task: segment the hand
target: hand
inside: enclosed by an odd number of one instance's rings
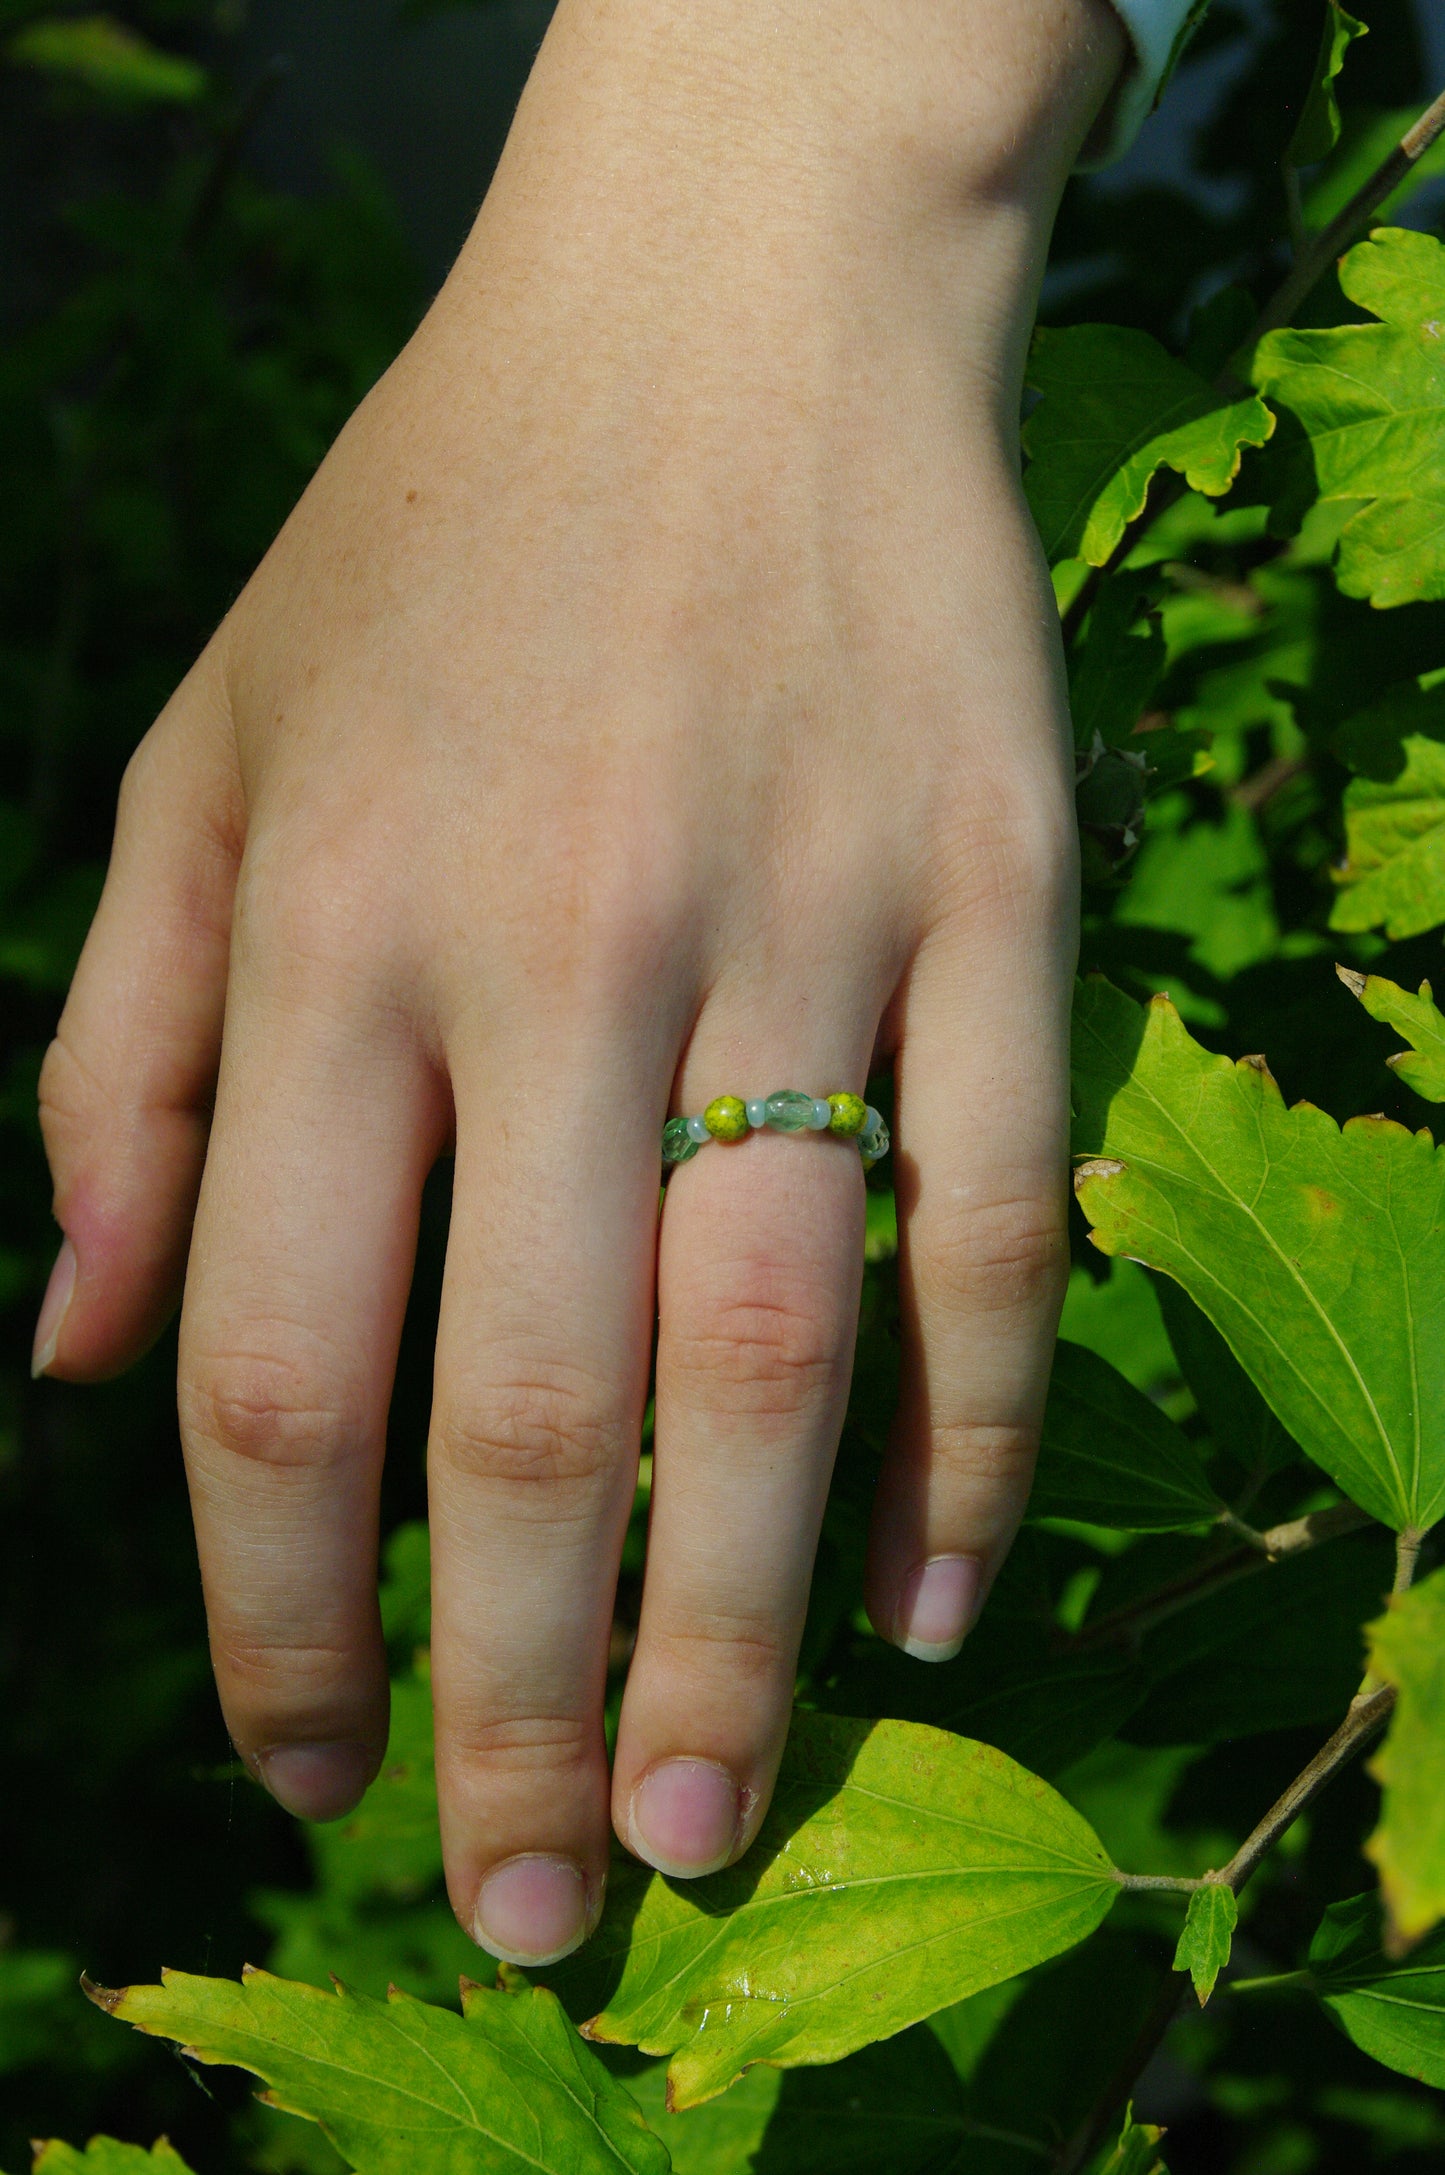
[[[763,1133],[679,1169],[656,1235],[659,1126],[724,1091],[856,1088],[895,1059],[906,1385],[877,1505],[867,1601],[878,1631],[925,1658],[957,1650],[1022,1514],[1063,1280],[1066,1011],[1076,915],[1070,773],[1053,601],[1018,489],[1014,445],[1022,350],[1057,190],[1123,53],[1104,0],[1044,0],[1020,30],[995,0],[854,5],[563,0],[490,195],[449,284],[404,354],[354,417],[243,596],[137,753],[125,783],[110,876],[41,1085],[64,1246],[38,1338],[48,1372],[85,1381],[125,1366],[160,1330],[185,1275],[179,1401],[218,1685],[237,1748],[284,1805],[315,1819],[348,1811],[383,1755],[388,1701],[375,1588],[378,1471],[424,1176],[454,1137],[456,1168],[430,1450],[438,1771],[450,1892],[461,1920],[492,1951],[531,1963],[567,1951],[596,1920],[608,1856],[609,1781],[601,1721],[609,1625],[659,1307],[655,1487],[646,1591],[609,1794],[616,1831],[637,1855],[680,1875],[711,1870],[748,1847],[783,1748],[813,1550],[848,1386],[862,1256],[862,1170],[845,1143]]]

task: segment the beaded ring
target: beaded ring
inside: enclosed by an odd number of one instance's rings
[[[880,1112],[849,1091],[817,1098],[795,1090],[782,1090],[763,1098],[744,1100],[730,1094],[715,1097],[701,1115],[668,1119],[662,1130],[662,1159],[664,1166],[674,1166],[691,1159],[708,1141],[734,1142],[763,1127],[791,1134],[807,1130],[855,1140],[866,1170],[888,1153],[891,1136]]]

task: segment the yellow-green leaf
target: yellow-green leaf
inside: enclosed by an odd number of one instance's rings
[[[1343,796],[1347,851],[1344,864],[1333,872],[1339,891],[1329,919],[1333,928],[1354,932],[1382,926],[1393,941],[1416,935],[1445,921],[1445,744],[1416,733],[1402,740],[1403,767],[1390,779],[1355,777]],[[1444,412],[1439,429],[1445,438]]]
[[[1442,1569],[1402,1595],[1392,1596],[1386,1615],[1368,1627],[1371,1672],[1397,1688],[1397,1701],[1387,1737],[1370,1767],[1384,1790],[1381,1821],[1365,1850],[1378,1868],[1393,1936],[1400,1946],[1414,1942],[1445,1916],[1445,1573]]]
[[[1142,331],[1107,325],[1085,325],[1059,329],[1039,328],[1030,351],[1027,383],[1042,396],[1022,435],[1029,460],[1024,486],[1050,563],[1077,556],[1094,565],[1104,565],[1132,519],[1142,511],[1152,477],[1164,465],[1184,475],[1191,487],[1209,496],[1223,495],[1238,474],[1242,447],[1263,445],[1273,431],[1274,417],[1258,397],[1229,400]]]
[[[39,22],[13,34],[5,50],[12,61],[57,77],[69,78],[94,91],[120,100],[192,103],[202,96],[208,83],[205,70],[187,58],[161,51],[137,32],[108,14],[98,14]]]
[[[629,2095],[578,2036],[553,1995],[541,1988],[504,1992],[474,1986],[466,1991],[463,2017],[397,1993],[383,2003],[339,1988],[334,1994],[251,1970],[240,1984],[171,1972],[160,1983],[92,1993],[103,2007],[149,2034],[178,2041],[200,2062],[238,2066],[266,2079],[274,2105],[317,2121],[358,2175],[457,2175],[472,2168],[499,2175],[665,2175],[669,2158]]]
[[[1126,2113],[1123,2130],[1116,2144],[1091,2164],[1090,2175],[1168,2175],[1158,2149],[1165,2135],[1164,2129],[1153,2125],[1134,2122],[1132,2104]]]
[[[719,2092],[757,2060],[785,2067],[831,2061],[1070,1948],[1102,1922],[1118,1892],[1116,1876],[1091,1827],[1051,1787],[991,1747],[916,1724],[797,1715],[769,1819],[745,1860],[711,1879],[672,1884],[656,1876],[622,1880],[582,1965],[608,1988],[588,2035],[669,2055],[672,2103],[683,2108]]]
[[[1195,1526],[1218,1517],[1222,1508],[1189,1441],[1155,1404],[1099,1355],[1081,1346],[1060,1340],[1055,1353],[1030,1510],[1033,1516],[1060,1516],[1133,1531],[1167,1531]]]
[[[1338,544],[1337,577],[1344,594],[1385,606],[1445,596],[1445,246],[1414,230],[1381,227],[1342,258],[1338,275],[1346,296],[1381,320],[1374,324],[1274,331],[1261,340],[1253,361],[1253,381],[1269,398],[1293,411],[1308,437],[1313,484],[1320,498],[1369,501],[1345,522]]]
[[[1445,1157],[1428,1137],[1381,1119],[1355,1119],[1343,1128],[1308,1103],[1287,1108],[1263,1060],[1217,1057],[1196,1043],[1165,996],[1143,1008],[1099,978],[1080,985],[1073,1018],[1078,1197],[1101,1251],[1137,1258],[1177,1279],[1220,1331],[1291,1437],[1367,1512],[1396,1528],[1426,1527],[1445,1510]]]
[[[1189,1972],[1200,2007],[1206,2006],[1222,1969],[1228,1961],[1238,1915],[1237,1900],[1232,1890],[1222,1882],[1210,1880],[1191,1894],[1186,1920],[1172,1961],[1175,1972]]]
[[[1435,1932],[1402,1961],[1392,1962],[1382,1945],[1378,1896],[1366,1893],[1329,1907],[1310,1947],[1308,1972],[1301,1976],[1355,2044],[1374,2059],[1403,2074],[1438,2088],[1445,2088],[1445,1932]]]
[[[1395,1028],[1409,1040],[1413,1048],[1385,1060],[1398,1076],[1426,1100],[1445,1103],[1445,1018],[1434,1003],[1430,982],[1422,981],[1415,996],[1386,978],[1337,967],[1340,980],[1355,994],[1371,1017]]]
[[[187,2165],[164,2137],[150,2150],[105,2136],[96,2136],[81,2150],[55,2139],[36,2144],[32,2175],[192,2175]]]

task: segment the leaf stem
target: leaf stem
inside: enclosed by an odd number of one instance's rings
[[[1377,207],[1389,196],[1445,128],[1445,93],[1443,89],[1341,210],[1301,252],[1290,272],[1268,299],[1240,352],[1246,352],[1267,332],[1287,324],[1297,308],[1336,259],[1363,230]]]
[[[1181,1876],[1128,1874],[1115,1870],[1120,1886],[1129,1892],[1144,1891],[1173,1891],[1183,1893],[1191,1893],[1207,1885],[1205,1879]]]
[[[1407,1527],[1396,1536],[1396,1568],[1392,1591],[1397,1594],[1407,1591],[1414,1581],[1424,1534],[1423,1529]]]
[[[1228,1981],[1231,1995],[1259,1991],[1290,1988],[1311,1983],[1312,1974],[1307,1970],[1302,1969],[1284,1973],[1263,1975]]]

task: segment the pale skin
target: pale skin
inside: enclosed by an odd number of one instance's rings
[[[385,1749],[388,1693],[376,1601],[377,1480],[424,1177],[454,1143],[455,1179],[429,1453],[439,1796],[450,1895],[461,1922],[491,1952],[532,1964],[574,1948],[600,1912],[611,1839],[682,1878],[739,1857],[765,1813],[784,1742],[812,1559],[847,1392],[861,1271],[864,1186],[857,1149],[829,1136],[757,1134],[680,1167],[657,1220],[659,1127],[722,1092],[852,1089],[894,1064],[905,1386],[877,1499],[865,1598],[877,1631],[929,1661],[958,1650],[1022,1516],[1064,1278],[1067,1001],[1077,920],[1070,768],[1055,607],[1018,484],[1016,426],[1024,350],[1058,193],[1125,60],[1125,36],[1103,0],[561,0],[494,184],[451,278],[410,345],[352,419],[253,579],[136,754],[125,782],[109,879],[41,1084],[63,1246],[36,1340],[42,1372],[86,1382],[126,1367],[157,1335],[181,1295],[180,1411],[220,1702],[241,1758],[293,1812],[334,1819],[355,1804]],[[653,1514],[641,1620],[610,1777],[601,1721],[614,1584],[635,1478],[654,1312],[659,1321]]]

